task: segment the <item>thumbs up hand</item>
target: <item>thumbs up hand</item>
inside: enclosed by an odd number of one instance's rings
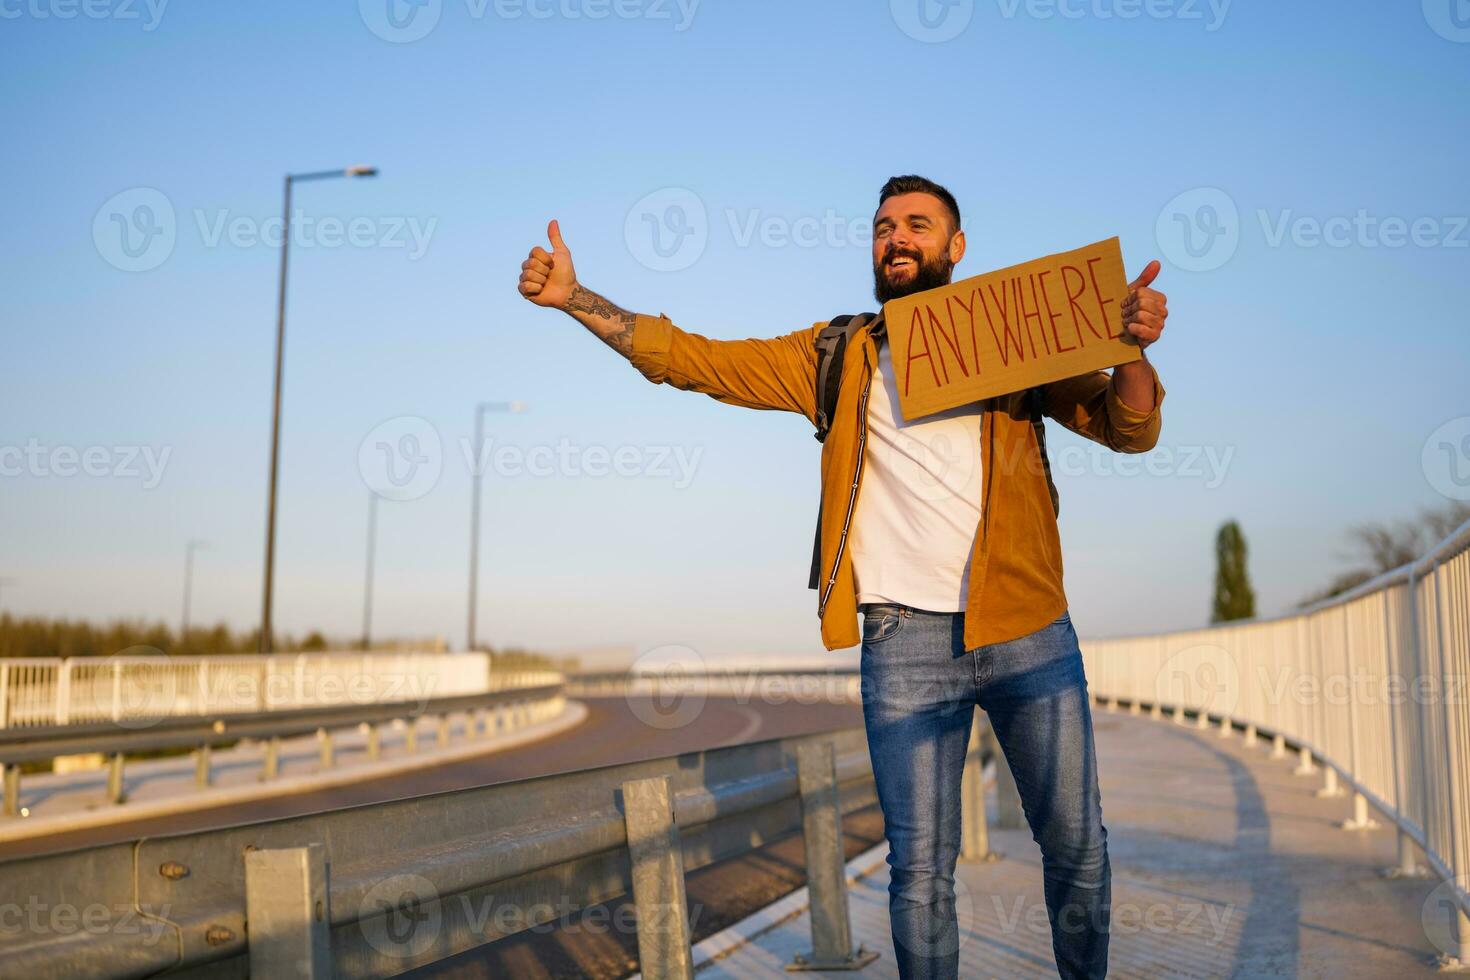
[[[1146,348],[1161,337],[1167,316],[1166,295],[1149,287],[1159,273],[1162,264],[1154,259],[1129,286],[1129,292],[1121,307],[1124,330],[1136,339],[1140,349]]]
[[[563,240],[557,220],[551,220],[548,226],[547,234],[551,248],[550,252],[538,246],[532,248],[527,259],[523,264],[518,287],[520,293],[537,306],[564,309],[577,285],[577,281],[570,251]]]

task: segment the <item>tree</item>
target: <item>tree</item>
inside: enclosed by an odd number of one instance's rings
[[[1216,538],[1217,566],[1212,618],[1215,623],[1252,618],[1255,614],[1255,597],[1249,581],[1247,566],[1247,545],[1239,524],[1233,519],[1221,525]]]
[[[1355,525],[1347,530],[1348,552],[1344,557],[1356,564],[1340,573],[1322,590],[1306,597],[1297,605],[1305,607],[1346,592],[1378,576],[1412,562],[1455,531],[1470,518],[1470,503],[1453,501],[1442,508],[1422,510],[1416,520],[1401,520],[1394,522],[1371,522]]]

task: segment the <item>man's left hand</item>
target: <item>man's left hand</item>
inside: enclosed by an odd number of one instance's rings
[[[1135,338],[1141,351],[1159,339],[1164,328],[1167,317],[1167,298],[1165,294],[1150,287],[1160,271],[1161,263],[1154,259],[1129,286],[1129,292],[1121,307],[1124,330]]]

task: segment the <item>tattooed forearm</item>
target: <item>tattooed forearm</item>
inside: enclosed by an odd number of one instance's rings
[[[574,289],[564,309],[606,343],[625,357],[632,354],[632,340],[635,323],[635,314],[623,309],[600,295],[577,284]]]

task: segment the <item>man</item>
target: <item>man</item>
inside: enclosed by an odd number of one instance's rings
[[[1043,858],[1045,895],[1058,971],[1064,977],[1101,977],[1106,973],[1110,878],[1085,677],[1063,590],[1060,540],[1034,410],[1118,452],[1144,452],[1157,443],[1163,390],[1148,359],[1042,386],[1037,395],[1020,392],[909,421],[901,412],[882,318],[857,329],[848,342],[821,462],[822,490],[814,576],[823,641],[828,650],[861,643],[861,673],[866,731],[890,850],[890,918],[901,977],[957,977],[959,944],[953,873],[961,843],[960,788],[975,705],[988,712]],[[518,290],[532,303],[567,311],[650,379],[747,407],[798,412],[818,422],[816,338],[825,323],[770,339],[718,341],[679,329],[667,317],[630,313],[580,285],[556,220],[548,228],[551,251],[534,247],[523,266]],[[947,284],[967,248],[958,205],[948,190],[920,176],[889,179],[874,217],[872,260],[878,302]],[[1116,315],[1142,349],[1160,338],[1167,314],[1164,295],[1149,287],[1160,269],[1154,260],[1132,284]]]

